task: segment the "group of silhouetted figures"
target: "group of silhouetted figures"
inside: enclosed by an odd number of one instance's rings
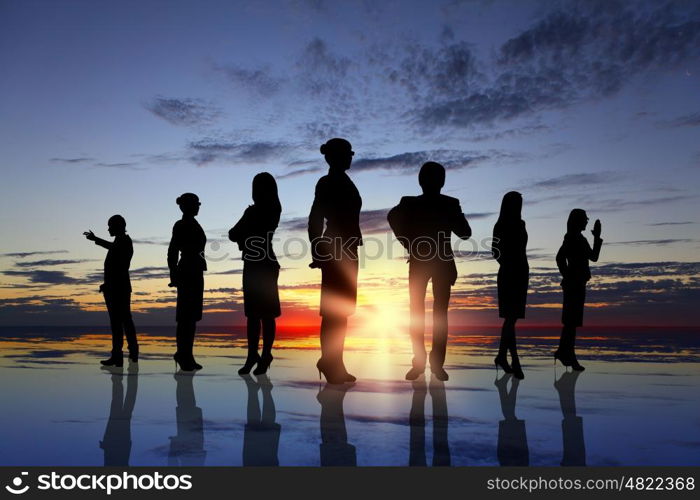
[[[448,334],[447,312],[451,291],[458,275],[450,240],[452,233],[462,239],[469,239],[473,233],[457,199],[441,194],[445,181],[445,169],[438,162],[427,162],[421,167],[418,180],[423,192],[417,196],[405,196],[388,214],[389,225],[408,253],[408,276],[410,296],[410,333],[413,350],[412,366],[405,379],[416,380],[425,371],[428,361],[434,377],[440,381],[449,380],[444,366]],[[359,221],[362,199],[357,188],[346,172],[350,168],[354,153],[347,139],[333,138],[319,148],[329,167],[328,174],[318,180],[308,222],[312,262],[309,267],[321,269],[320,336],[321,356],[316,366],[330,384],[340,384],[357,380],[345,368],[343,353],[348,317],[354,313],[357,295],[358,247],[363,244]],[[229,233],[229,239],[237,244],[242,253],[244,309],[247,320],[248,355],[238,374],[265,374],[273,359],[276,319],[281,313],[277,282],[280,268],[272,246],[272,238],[280,220],[281,206],[274,177],[266,172],[255,175],[252,184],[252,203]],[[167,255],[171,287],[177,288],[175,361],[184,372],[201,369],[193,354],[196,323],[202,319],[206,236],[196,219],[201,203],[194,193],[185,193],[176,199],[183,217],[174,224]],[[497,277],[499,316],[504,319],[499,350],[494,363],[518,379],[524,378],[516,347],[515,324],[525,313],[529,274],[526,250],[528,235],[521,214],[523,200],[520,193],[512,191],[503,197],[500,213],[493,232],[492,254],[500,265]],[[576,330],[582,323],[587,281],[591,278],[588,261],[597,261],[602,245],[600,221],[596,220],[592,231],[594,242],[592,249],[582,232],[586,229],[588,218],[584,209],[570,211],[563,243],[555,258],[561,274],[563,294],[562,329],[559,346],[553,356],[563,364],[579,371],[584,369],[577,360],[574,348]],[[92,231],[84,233],[87,238],[108,249],[105,261],[103,292],[112,328],[112,354],[102,365],[123,366],[123,336],[127,338],[130,361],[138,362],[139,349],[130,309],[129,267],[133,249],[124,218],[116,214],[107,222],[112,242],[97,238]],[[427,354],[424,337],[426,288],[431,279],[433,294],[433,338],[431,352]],[[260,334],[264,345],[259,353]]]
[[[412,380],[412,395],[408,417],[409,437],[408,466],[428,466],[426,443],[426,399],[429,394],[432,404],[432,466],[448,466],[453,463],[448,436],[448,410],[445,384],[436,378]],[[247,395],[246,416],[242,441],[242,466],[279,466],[279,449],[282,427],[277,421],[277,412],[272,393],[273,386],[266,373],[254,378],[247,374],[242,376],[245,382]],[[180,371],[175,374],[176,432],[170,439],[167,454],[168,466],[204,466],[207,454],[205,443],[205,421],[195,396],[193,373]],[[106,366],[111,372],[111,401],[109,415],[103,439],[98,443],[103,452],[105,466],[128,466],[131,453],[131,422],[137,397],[138,383],[138,364],[131,363],[126,378],[126,395],[124,389],[124,371]],[[327,384],[316,394],[320,407],[320,436],[319,453],[321,466],[357,466],[357,450],[348,434],[343,406],[345,397],[352,384]],[[507,373],[495,380],[503,418],[498,423],[496,455],[499,464],[503,466],[526,466],[531,463],[525,421],[516,416],[516,403],[519,380]],[[562,466],[585,466],[586,458],[582,417],[576,413],[575,388],[580,371],[566,371],[554,383],[562,413]]]

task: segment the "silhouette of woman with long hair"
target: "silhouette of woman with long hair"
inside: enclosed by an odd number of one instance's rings
[[[280,424],[276,423],[276,410],[272,394],[273,385],[266,374],[262,374],[255,380],[247,373],[243,377],[245,381],[248,393],[247,412],[247,422],[245,426],[243,445],[243,466],[279,466],[278,452],[281,429]],[[258,396],[259,389],[262,393],[262,409],[259,403]]]
[[[520,193],[512,191],[504,195],[498,220],[494,226],[492,244],[492,254],[500,265],[497,279],[499,311],[499,317],[504,318],[498,354],[494,360],[495,365],[500,367],[507,373],[512,373],[517,379],[523,379],[524,375],[520,364],[516,346],[515,327],[517,319],[524,318],[529,277],[529,268],[526,252],[528,236],[524,222],[521,217],[522,203],[522,197]],[[510,351],[512,362],[510,366],[507,360],[507,352]]]
[[[104,263],[104,283],[99,287],[99,291],[103,293],[109,316],[112,336],[112,347],[110,359],[100,361],[103,366],[123,367],[123,340],[126,335],[129,352],[129,359],[134,363],[138,362],[139,349],[135,328],[130,309],[131,286],[129,272],[130,262],[133,255],[133,247],[131,239],[126,233],[126,220],[120,215],[113,215],[108,221],[108,233],[114,237],[114,241],[107,241],[96,236],[92,230],[83,233],[87,239],[108,250]]]
[[[505,373],[501,378],[496,380],[495,384],[498,390],[501,408],[504,419],[499,422],[499,428],[497,450],[498,461],[501,466],[529,466],[529,452],[526,433],[525,421],[517,418],[515,412],[519,379],[513,378],[509,392],[506,385],[513,374]]]
[[[356,187],[346,172],[350,167],[354,153],[350,143],[344,139],[334,137],[321,146],[320,150],[329,166],[328,174],[319,179],[315,189],[315,197],[308,219],[308,233],[311,244],[312,259],[311,268],[320,268],[322,272],[320,311],[322,317],[320,339],[322,355],[317,364],[319,375],[323,372],[328,383],[337,384],[356,380],[354,376],[348,373],[343,361],[343,353],[348,317],[354,313],[356,304],[358,266],[357,247],[363,244],[359,221],[362,200]]]
[[[596,220],[592,232],[594,239],[594,244],[592,249],[586,238],[581,234],[586,228],[589,219],[585,211],[579,208],[571,210],[567,223],[567,231],[562,244],[556,256],[556,261],[562,277],[563,300],[562,321],[563,326],[560,339],[559,347],[554,353],[554,358],[560,360],[564,366],[571,366],[574,370],[583,371],[584,367],[578,363],[574,348],[576,332],[576,327],[582,326],[582,322],[586,291],[586,284],[591,278],[589,260],[594,262],[598,260],[602,245],[600,220]]]
[[[207,237],[195,217],[198,213],[201,204],[197,195],[190,193],[183,193],[176,201],[182,212],[182,218],[174,224],[171,239],[168,250],[167,259],[170,272],[170,287],[177,287],[177,301],[176,314],[177,328],[176,332],[177,350],[173,357],[182,370],[189,371],[203,368],[195,360],[193,353],[193,345],[197,322],[202,319],[204,281],[203,273],[207,268],[204,252]]]
[[[244,262],[243,277],[244,309],[247,321],[248,354],[244,366],[237,372],[242,375],[250,373],[253,366],[258,365],[253,374],[260,375],[265,374],[273,359],[271,352],[275,337],[275,318],[281,314],[278,290],[279,265],[273,250],[272,239],[279,222],[281,210],[276,181],[271,174],[264,172],[254,176],[252,187],[252,195],[254,203],[245,210],[243,216],[229,232],[229,239],[238,244]],[[262,355],[257,354],[262,324],[263,344]]]

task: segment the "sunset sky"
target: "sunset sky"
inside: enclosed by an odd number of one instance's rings
[[[418,194],[417,171],[425,160],[441,161],[448,169],[444,193],[459,198],[473,230],[473,240],[460,243],[451,317],[452,325],[498,324],[495,281],[497,265],[489,255],[489,241],[503,194],[513,189],[523,193],[531,276],[526,325],[558,324],[562,294],[554,257],[563,237],[568,211],[578,206],[603,223],[601,260],[593,266],[585,325],[699,325],[694,313],[700,296],[700,228],[698,194],[700,179],[700,5],[694,2],[440,0],[334,1],[321,0],[237,1],[4,1],[0,3],[0,161],[3,181],[0,185],[0,325],[96,325],[108,322],[99,286],[105,251],[81,236],[88,228],[107,239],[107,218],[123,214],[136,251],[131,265],[137,326],[174,324],[174,291],[167,287],[166,249],[173,223],[181,216],[174,199],[189,190],[203,201],[198,219],[208,236],[204,322],[213,326],[243,323],[240,252],[224,236],[251,202],[251,177],[267,170],[277,178],[283,212],[275,246],[281,265],[282,324],[316,324],[320,271],[308,269],[306,222],[317,179],[327,171],[318,147],[330,137],[347,137],[356,152],[350,174],[363,198],[362,229],[366,239],[360,272],[358,322],[373,329],[402,324],[408,306],[407,267],[400,245],[389,240],[386,212],[404,195]]]

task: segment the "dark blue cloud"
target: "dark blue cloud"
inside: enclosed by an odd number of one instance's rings
[[[144,104],[145,108],[156,116],[174,125],[183,126],[192,126],[213,123],[222,113],[220,109],[200,99],[184,98],[166,98],[161,96],[157,96],[150,101]]]

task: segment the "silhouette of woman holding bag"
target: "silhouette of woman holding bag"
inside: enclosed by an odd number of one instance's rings
[[[182,212],[182,218],[173,225],[172,237],[168,249],[167,259],[170,272],[170,287],[177,287],[177,301],[176,314],[177,328],[176,333],[177,351],[173,357],[182,370],[188,371],[197,370],[203,368],[195,360],[193,354],[193,345],[197,322],[202,319],[204,281],[203,273],[207,268],[204,252],[207,237],[195,217],[198,213],[201,204],[197,195],[190,193],[183,193],[176,201]]]
[[[279,265],[272,247],[272,239],[279,222],[281,210],[276,181],[271,174],[264,172],[254,176],[252,187],[252,195],[254,203],[247,208],[241,218],[229,232],[229,239],[239,245],[244,263],[243,278],[244,309],[247,320],[248,355],[245,364],[238,372],[242,375],[249,374],[252,368],[257,364],[254,375],[265,374],[273,359],[271,352],[275,337],[276,319],[281,313],[278,289]],[[257,354],[262,324],[263,344],[262,355]]]

